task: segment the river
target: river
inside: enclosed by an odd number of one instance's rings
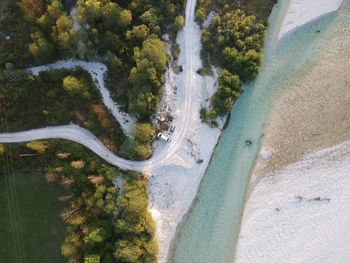
[[[233,262],[234,256],[234,250],[238,236],[242,213],[244,206],[247,187],[255,160],[260,149],[260,143],[264,130],[264,125],[275,97],[283,83],[289,79],[311,58],[315,51],[319,49],[322,44],[322,34],[317,33],[318,29],[327,30],[336,15],[329,15],[302,28],[293,34],[276,43],[278,33],[284,13],[288,5],[288,0],[276,5],[270,17],[270,22],[265,43],[264,56],[265,60],[262,66],[261,71],[257,79],[245,87],[245,91],[232,109],[230,122],[226,130],[222,134],[217,147],[213,155],[211,163],[202,181],[196,200],[178,232],[170,261],[178,263],[222,263]],[[253,143],[250,147],[245,144],[245,139],[250,139]]]

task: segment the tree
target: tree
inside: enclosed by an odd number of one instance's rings
[[[143,119],[144,120],[148,118],[156,109],[159,103],[159,99],[149,91],[141,91],[140,93],[135,96],[137,96],[136,100],[131,101],[129,105],[129,111],[139,116],[139,119]]]
[[[239,77],[231,73],[228,70],[224,69],[220,72],[218,83],[218,89],[211,99],[211,101],[213,108],[209,110],[206,114],[206,118],[213,119],[219,115],[221,116],[225,114],[229,111],[240,94],[242,89],[242,85]]]
[[[101,227],[97,227],[92,229],[91,229],[88,234],[84,237],[84,244],[86,247],[91,249],[92,248],[104,242],[108,236],[108,235],[105,229]]]
[[[124,27],[126,27],[131,23],[132,19],[132,14],[130,10],[124,9],[120,12],[120,14],[118,22],[119,26]]]
[[[46,153],[45,152],[49,147],[49,145],[47,141],[31,141],[26,144],[26,147],[40,154]]]
[[[2,144],[0,144],[0,156],[3,156],[5,152],[5,146]]]
[[[135,262],[140,262],[140,259],[143,253],[143,250],[141,246],[141,242],[138,240],[134,238],[131,242],[131,240],[125,240],[121,239],[116,242],[114,255],[116,259],[117,260],[121,262],[126,262],[131,263]]]
[[[135,140],[136,140],[141,143],[148,143],[153,139],[155,135],[155,131],[153,127],[152,127],[150,123],[137,123],[134,128],[134,134]]]
[[[155,226],[152,217],[147,209],[148,201],[147,185],[146,181],[141,179],[141,174],[135,173],[128,173],[128,179],[124,184],[124,190],[120,197],[120,201],[118,205],[120,212],[117,217],[116,226],[116,235],[121,237],[115,242],[115,251],[114,255],[116,260],[122,262],[143,262],[156,263],[157,261],[158,245],[155,239]]]
[[[75,40],[75,35],[72,27],[73,23],[71,18],[65,15],[62,15],[56,22],[56,26],[54,32],[55,39],[59,46],[64,50],[72,50],[76,47]]]
[[[176,17],[173,24],[173,29],[176,31],[178,31],[182,29],[185,23],[185,20],[183,16],[180,15]]]
[[[44,1],[42,0],[21,0],[18,4],[18,5],[23,13],[26,20],[32,22],[34,21],[41,16],[44,12]]]
[[[147,25],[150,28],[151,32],[157,35],[159,35],[161,31],[159,24],[158,17],[154,9],[152,7],[152,9],[145,11],[140,17],[141,21]]]
[[[206,16],[205,11],[203,8],[198,8],[196,12],[196,19],[201,23],[203,23],[205,19]]]
[[[128,33],[131,39],[132,38],[142,41],[146,40],[150,33],[150,30],[146,25],[142,24],[141,25],[135,26],[133,27],[132,31]]]
[[[39,62],[45,62],[51,60],[54,56],[55,50],[54,46],[51,43],[50,44],[42,33],[37,31],[31,34],[31,37],[33,41],[33,43],[29,44],[29,50],[33,57]]]
[[[143,42],[141,51],[140,53],[141,59],[144,58],[153,63],[153,64],[157,70],[157,71],[162,73],[165,68],[167,61],[167,59],[165,51],[165,46],[163,41],[162,41],[157,37],[150,37]]]
[[[238,76],[231,73],[228,70],[224,69],[220,72],[219,79],[219,86],[222,88],[229,88],[229,89],[237,92],[241,92],[242,85],[241,84],[240,78]]]
[[[68,76],[63,79],[63,86],[66,91],[71,93],[73,94],[77,94],[82,95],[85,97],[89,97],[90,95],[88,91],[80,80],[73,76]]]

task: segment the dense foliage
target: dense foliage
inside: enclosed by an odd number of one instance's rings
[[[221,10],[225,5],[229,5],[231,9],[239,9],[244,10],[246,14],[256,16],[259,21],[266,25],[269,16],[273,7],[277,0],[247,0],[239,1],[217,0],[197,0],[196,17],[199,23],[203,23],[210,11],[215,11]]]
[[[229,111],[240,94],[242,90],[242,84],[251,81],[257,76],[262,59],[262,50],[264,38],[264,25],[258,22],[255,16],[247,16],[244,11],[239,9],[231,9],[230,5],[225,5],[219,13],[213,17],[212,21],[208,28],[203,28],[202,33],[203,53],[208,54],[214,64],[216,64],[224,69],[220,71],[218,90],[211,99],[212,108],[206,114],[205,118],[209,118],[213,119],[217,117],[225,114]],[[201,20],[201,6],[197,11],[198,20]]]
[[[139,123],[135,125],[133,133],[133,138],[130,138],[124,142],[121,148],[121,153],[128,158],[138,160],[143,160],[148,159],[152,154],[153,150],[151,144],[155,136],[155,131],[153,127],[148,123]]]
[[[115,246],[115,251],[114,255],[118,262],[129,262],[150,263],[157,262],[158,245],[154,237],[155,229],[155,225],[149,212],[147,209],[148,203],[148,197],[146,181],[142,179],[139,179],[140,175],[136,173],[128,173],[128,178],[123,187],[123,192],[119,199],[118,206],[119,210],[115,227],[116,231],[116,235],[118,239]]]
[[[143,121],[147,121],[152,113],[156,110],[159,103],[160,88],[164,82],[163,75],[167,62],[164,43],[161,39],[161,35],[165,32],[166,26],[172,25],[175,30],[180,29],[183,24],[183,18],[176,16],[182,9],[183,1],[156,1],[148,0],[128,2],[124,1],[98,0],[94,1],[84,0],[79,0],[77,6],[80,29],[77,34],[83,44],[79,45],[78,52],[79,57],[91,59],[98,57],[106,62],[109,68],[109,86],[116,100],[128,111]]]
[[[76,48],[76,36],[73,30],[73,21],[71,17],[65,13],[61,0],[52,0],[47,6],[45,13],[36,19],[36,28],[31,35],[32,41],[29,45],[29,50],[37,62],[40,63],[51,62],[57,58],[74,56]]]
[[[147,209],[148,203],[147,183],[144,177],[138,173],[122,173],[117,170],[102,163],[99,158],[93,157],[85,152],[81,146],[76,144],[66,144],[55,152],[55,158],[48,167],[46,173],[47,180],[61,183],[66,188],[66,194],[60,197],[60,201],[68,203],[65,209],[61,214],[61,218],[66,222],[68,235],[61,249],[62,254],[71,262],[110,262],[126,262],[130,263],[145,262],[156,262],[158,246],[154,237],[155,227],[153,220]],[[112,180],[118,180],[120,189],[113,184]],[[37,144],[46,142],[31,142]]]
[[[8,123],[7,130],[12,131],[26,130],[48,126],[59,125],[64,125],[73,122],[87,129],[93,133],[112,151],[117,152],[125,138],[119,125],[111,114],[101,102],[100,94],[94,85],[89,74],[82,69],[78,69],[73,71],[61,70],[62,71],[43,72],[38,76],[25,76],[25,78],[16,81],[0,80],[0,102],[4,104],[8,119],[15,120]]]
[[[44,1],[40,0],[18,0],[18,5],[26,21],[26,30],[22,32],[9,31],[7,27],[12,27],[8,22],[17,18],[9,16],[4,30],[16,39],[16,33],[24,34],[26,38],[20,46],[24,52],[20,56],[30,63],[42,64],[55,61],[59,59],[75,57],[86,60],[99,60],[105,62],[108,67],[108,85],[112,92],[113,96],[125,110],[131,113],[143,121],[148,121],[149,117],[156,109],[159,103],[160,89],[164,81],[163,75],[167,62],[164,43],[160,38],[166,31],[172,29],[177,32],[184,24],[184,18],[180,15],[183,9],[184,1],[156,1],[152,0],[132,1],[90,0],[78,0],[76,6],[76,12],[68,13],[64,8],[61,0]],[[13,62],[19,69],[21,64],[13,59],[13,52],[9,55],[1,54],[6,62]],[[4,52],[8,53],[11,49],[10,45],[0,43],[5,47]],[[151,56],[146,54],[149,48],[153,49]],[[12,8],[19,20],[20,18],[17,10]],[[24,24],[18,20],[14,24]],[[15,45],[11,40],[8,44]]]

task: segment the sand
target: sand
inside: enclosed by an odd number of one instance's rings
[[[328,14],[337,10],[340,6],[343,0],[290,0],[289,5],[282,23],[282,25],[278,35],[278,39],[279,39],[295,31],[300,27],[310,22],[319,18],[324,15]]]
[[[349,220],[350,216],[350,156],[350,141],[333,148],[322,150],[306,156],[302,160],[279,171],[261,179],[251,195],[244,215],[236,256],[235,263],[279,263],[288,262],[299,263],[303,262],[308,263],[330,262],[345,263],[350,262],[350,252],[349,248],[350,236]]]
[[[285,84],[282,92],[271,112],[271,116],[267,123],[267,127],[265,131],[265,136],[262,145],[263,154],[272,150],[277,153],[271,158],[260,161],[254,174],[257,175],[267,173],[297,161],[305,154],[313,151],[317,149],[327,148],[350,139],[350,112],[349,108],[350,102],[350,74],[346,73],[350,71],[350,63],[348,51],[350,48],[350,27],[342,28],[337,37],[332,38],[322,52],[318,54],[301,69],[293,79]]]

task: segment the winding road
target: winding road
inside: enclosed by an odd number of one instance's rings
[[[193,49],[194,41],[192,34],[196,25],[194,19],[196,0],[188,0],[186,7],[186,22],[183,29],[184,37],[183,41],[180,45],[181,52],[184,52],[183,72],[184,82],[180,88],[184,89],[185,98],[180,106],[184,114],[181,119],[174,121],[177,128],[172,137],[172,141],[155,150],[154,154],[149,160],[143,161],[132,161],[121,158],[115,155],[104,146],[91,132],[76,125],[55,126],[18,132],[0,134],[0,143],[15,143],[46,139],[64,139],[73,141],[81,144],[88,148],[98,155],[106,161],[125,170],[146,171],[160,166],[182,146],[182,142],[191,124],[192,104],[193,90],[195,86],[195,77],[197,68],[195,68]],[[126,114],[120,112],[115,102],[113,102],[108,91],[105,87],[104,80],[104,75],[107,69],[104,64],[95,62],[89,62],[74,60],[69,60],[65,61],[59,61],[53,64],[41,66],[29,69],[36,76],[40,71],[59,69],[70,69],[80,67],[89,72],[97,87],[101,93],[104,104],[109,108],[116,119],[121,125],[126,135],[130,135],[134,120]]]

